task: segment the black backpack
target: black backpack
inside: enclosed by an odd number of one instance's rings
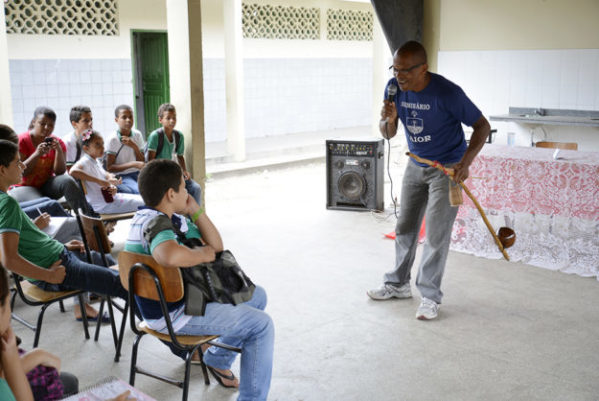
[[[165,138],[165,134],[163,128],[158,129],[158,142],[157,147],[155,153],[157,156],[161,152],[164,145]],[[174,130],[173,132],[175,143],[175,151],[179,147],[181,132]],[[145,161],[147,162],[149,161],[148,156],[148,142],[146,142],[143,152],[145,157]]]
[[[256,287],[251,280],[243,271],[230,251],[226,250],[217,253],[214,261],[200,264],[192,267],[180,268],[184,284],[185,315],[203,316],[208,302],[214,302],[237,305],[250,300]],[[181,243],[190,248],[204,246],[199,239],[195,238],[188,239],[167,215],[161,214],[152,219],[145,227],[143,235],[148,244],[159,233],[166,230],[173,230]]]

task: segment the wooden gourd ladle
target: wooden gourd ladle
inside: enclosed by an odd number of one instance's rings
[[[510,227],[501,227],[499,231],[500,239],[491,225],[478,201],[466,186],[462,180],[459,184],[464,191],[474,204],[482,217],[485,224],[492,235],[498,247],[505,259],[509,261],[509,257],[505,249],[513,245],[515,238],[515,233]],[[421,163],[425,164],[443,171],[447,175],[453,177],[454,174],[454,170],[450,168],[446,168],[437,162],[422,158],[408,151],[406,155]]]

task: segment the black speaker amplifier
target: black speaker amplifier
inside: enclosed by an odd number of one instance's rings
[[[384,184],[383,180],[384,164],[384,144],[383,139],[370,139],[368,140],[326,140],[327,208],[345,210],[384,210]]]

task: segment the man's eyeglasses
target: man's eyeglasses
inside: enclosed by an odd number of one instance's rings
[[[393,65],[389,67],[389,71],[391,71],[394,75],[401,74],[407,74],[414,70],[415,69],[425,64],[424,62],[417,64],[405,69],[398,69],[393,66]]]

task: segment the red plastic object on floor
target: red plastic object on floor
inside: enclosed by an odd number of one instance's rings
[[[426,233],[425,222],[425,218],[424,216],[422,223],[419,234],[418,241],[419,243],[423,243],[425,239]],[[397,237],[395,231],[393,231],[385,235],[385,237],[393,240]]]

